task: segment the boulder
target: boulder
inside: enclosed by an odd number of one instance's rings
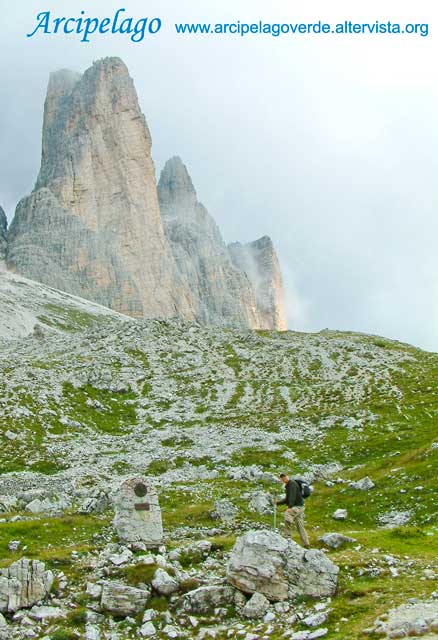
[[[103,584],[101,600],[101,605],[102,609],[114,615],[122,617],[134,616],[141,612],[145,607],[150,595],[150,590],[136,588],[119,583],[113,582],[107,582]]]
[[[8,568],[0,569],[0,612],[14,612],[20,609],[31,607],[44,599],[50,592],[53,582],[53,573],[45,568],[45,564],[37,560],[31,560],[26,558],[23,558],[11,564]]]
[[[267,492],[259,491],[252,494],[250,500],[249,505],[249,509],[263,515],[273,514],[273,503],[272,498]]]
[[[387,528],[395,528],[407,524],[411,519],[413,515],[412,510],[405,510],[401,511],[399,510],[393,509],[379,516],[378,520],[380,524]]]
[[[177,627],[173,625],[168,624],[163,628],[162,632],[169,638],[173,639],[177,638],[181,636],[181,634]]]
[[[100,640],[101,637],[99,627],[95,625],[89,624],[88,623],[85,627],[85,640]]]
[[[348,513],[346,509],[338,509],[332,514],[332,518],[339,521],[343,521],[347,519],[348,515]]]
[[[178,582],[172,577],[163,569],[159,568],[156,571],[152,580],[152,587],[161,595],[168,596],[177,591],[179,587]]]
[[[48,606],[33,606],[29,613],[29,617],[34,620],[39,621],[43,621],[47,620],[54,619],[64,618],[66,614],[60,607]]]
[[[0,513],[3,512],[7,512],[16,510],[18,505],[17,502],[17,497],[13,496],[0,495]]]
[[[357,541],[355,539],[344,535],[339,533],[329,533],[317,539],[320,541],[326,546],[333,549],[337,549],[346,543],[349,543]]]
[[[96,496],[90,496],[85,499],[80,506],[77,512],[81,514],[100,513],[107,509],[109,503],[108,495],[103,492],[99,492]]]
[[[116,566],[120,566],[129,562],[134,554],[126,547],[121,550],[121,552],[119,553],[109,555],[108,559],[112,564]]]
[[[270,603],[269,601],[263,594],[256,592],[251,597],[246,604],[242,611],[242,615],[247,618],[262,618],[266,613],[269,607]]]
[[[212,612],[215,608],[219,607],[228,606],[234,604],[234,589],[230,586],[211,585],[198,588],[185,594],[181,600],[181,608],[187,613],[202,615],[206,615]]]
[[[358,481],[352,482],[348,485],[353,489],[366,491],[371,489],[375,487],[375,486],[374,482],[368,477],[366,477],[361,479]]]
[[[100,599],[100,598],[102,594],[102,587],[101,585],[90,582],[89,581],[86,585],[86,594],[92,599]]]
[[[56,500],[52,500],[48,498],[41,499],[37,498],[33,500],[26,505],[25,509],[33,513],[60,513],[64,510],[70,508],[71,504],[65,497],[61,496]]]
[[[320,551],[313,549],[308,550],[272,531],[264,531],[250,530],[237,540],[230,557],[227,569],[227,578],[231,584],[246,593],[259,592],[273,602],[301,596],[322,597],[333,595],[336,590],[339,568]]]
[[[151,621],[147,621],[149,622],[145,622],[140,628],[139,631],[139,635],[142,637],[150,637],[155,636],[157,632],[155,627],[153,623]]]
[[[310,628],[318,627],[326,621],[328,616],[327,612],[319,612],[309,615],[302,619],[301,623]]]
[[[222,499],[215,502],[214,506],[214,510],[211,514],[213,518],[218,519],[224,522],[233,522],[235,519],[239,511],[237,507],[228,499]]]

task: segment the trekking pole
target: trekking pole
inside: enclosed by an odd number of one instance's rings
[[[276,498],[277,497],[273,496],[273,500],[274,514],[274,531],[275,533],[277,529],[276,524],[276,514],[277,516],[276,507]]]

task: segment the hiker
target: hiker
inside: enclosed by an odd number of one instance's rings
[[[287,474],[281,472],[280,478],[285,487],[285,498],[276,501],[276,504],[286,504],[287,508],[284,513],[284,536],[287,538],[292,537],[292,526],[295,525],[297,529],[301,539],[303,547],[308,548],[310,547],[308,536],[304,526],[304,500],[300,483],[295,480],[290,478]]]

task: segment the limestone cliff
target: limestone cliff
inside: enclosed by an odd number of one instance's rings
[[[135,89],[126,67],[119,58],[107,58],[97,62],[81,76],[69,71],[61,71],[51,75],[45,104],[41,166],[34,192],[19,203],[9,232],[8,266],[28,277],[95,301],[132,316],[167,317],[178,314],[190,319],[194,317],[187,288],[179,281],[174,262],[161,223],[156,187],[154,166],[151,156],[151,137],[143,115],[140,110]]]
[[[7,267],[29,278],[98,303],[133,317],[179,317],[204,323],[250,328],[285,328],[280,269],[272,243],[263,239],[245,247],[237,245],[229,252],[214,221],[198,199],[188,172],[179,158],[172,158],[165,166],[157,189],[149,129],[139,106],[133,82],[124,63],[119,58],[107,58],[96,62],[82,75],[66,70],[51,74],[44,109],[41,167],[33,192],[20,201],[6,237],[6,217],[0,212],[0,264],[5,257]]]
[[[2,207],[0,205],[0,266],[4,261],[6,256],[7,236],[7,220],[6,215]]]
[[[282,277],[281,271],[276,251],[270,238],[265,236],[248,244],[232,243],[228,247],[234,263],[237,267],[246,273],[254,289],[259,317],[259,327],[265,329],[287,330]]]
[[[245,273],[234,266],[216,223],[205,208],[197,199],[197,195],[187,170],[180,158],[174,157],[167,162],[161,174],[158,189],[163,225],[181,277],[187,283],[194,298],[196,316],[203,323],[257,328],[260,323],[253,289]]]

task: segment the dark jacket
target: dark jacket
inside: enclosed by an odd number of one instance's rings
[[[300,506],[300,507],[304,505],[304,500],[301,492],[301,488],[295,480],[291,479],[285,484],[285,498],[279,501],[278,500],[278,504],[286,504],[290,508],[296,506]]]

